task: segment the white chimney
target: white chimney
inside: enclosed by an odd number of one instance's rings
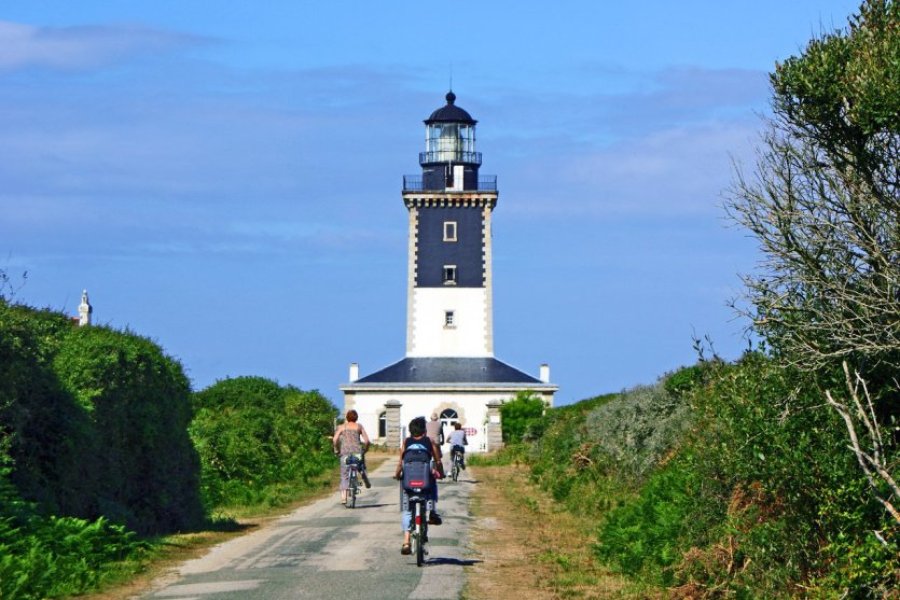
[[[350,363],[349,372],[349,380],[351,383],[357,381],[359,378],[359,367],[358,363]]]
[[[548,364],[545,363],[540,365],[540,374],[539,379],[544,383],[550,383],[550,368]]]

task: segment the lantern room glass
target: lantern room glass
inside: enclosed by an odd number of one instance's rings
[[[470,162],[474,161],[475,145],[475,129],[474,125],[459,123],[449,122],[445,123],[434,123],[427,126],[426,131],[426,150],[428,162]]]

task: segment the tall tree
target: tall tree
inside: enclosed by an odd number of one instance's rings
[[[758,152],[757,169],[751,177],[738,170],[726,207],[730,216],[748,229],[759,242],[764,256],[759,274],[745,277],[754,325],[779,357],[805,368],[816,369],[849,360],[867,376],[887,383],[900,369],[900,127],[900,3],[892,0],[867,0],[845,28],[813,39],[801,54],[778,64],[771,77],[773,112]]]

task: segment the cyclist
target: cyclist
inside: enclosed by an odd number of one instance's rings
[[[449,443],[451,446],[451,458],[456,453],[460,453],[460,465],[462,469],[465,469],[465,464],[464,460],[465,456],[465,450],[464,446],[468,445],[466,434],[459,422],[454,422],[453,427],[454,427],[449,436]]]
[[[347,491],[349,487],[349,467],[346,460],[352,456],[356,457],[360,462],[359,472],[367,489],[371,486],[366,473],[363,456],[371,442],[362,425],[358,423],[358,412],[352,409],[346,413],[346,421],[337,428],[332,440],[334,452],[340,454],[341,474],[341,481],[340,485],[341,495],[341,504],[347,504]]]
[[[441,478],[443,475],[438,448],[426,434],[426,422],[424,417],[418,417],[409,422],[409,436],[402,442],[400,457],[395,473],[395,479],[402,480],[404,459],[409,452],[424,452],[429,453]],[[409,508],[408,495],[401,485],[401,506],[402,516],[401,523],[404,534],[404,539],[401,549],[401,554],[407,555],[411,554],[410,537],[410,530],[411,512]],[[436,510],[437,496],[437,486],[435,482],[430,493],[433,507],[429,516],[428,523],[432,525],[442,525],[442,519]]]

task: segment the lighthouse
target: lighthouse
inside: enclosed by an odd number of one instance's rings
[[[456,95],[451,91],[445,95],[446,104],[433,111],[425,121],[424,150],[417,155],[421,173],[403,176],[402,198],[408,220],[406,351],[404,359],[361,378],[358,363],[351,363],[349,382],[341,386],[346,410],[355,409],[371,437],[390,447],[399,447],[406,423],[416,416],[436,415],[447,425],[458,422],[467,430],[471,451],[495,450],[501,444],[499,407],[522,391],[536,394],[550,407],[558,387],[549,381],[549,365],[540,365],[538,378],[500,361],[494,357],[492,250],[492,216],[499,197],[496,175],[481,175],[482,155],[476,149],[476,120],[456,103]]]

